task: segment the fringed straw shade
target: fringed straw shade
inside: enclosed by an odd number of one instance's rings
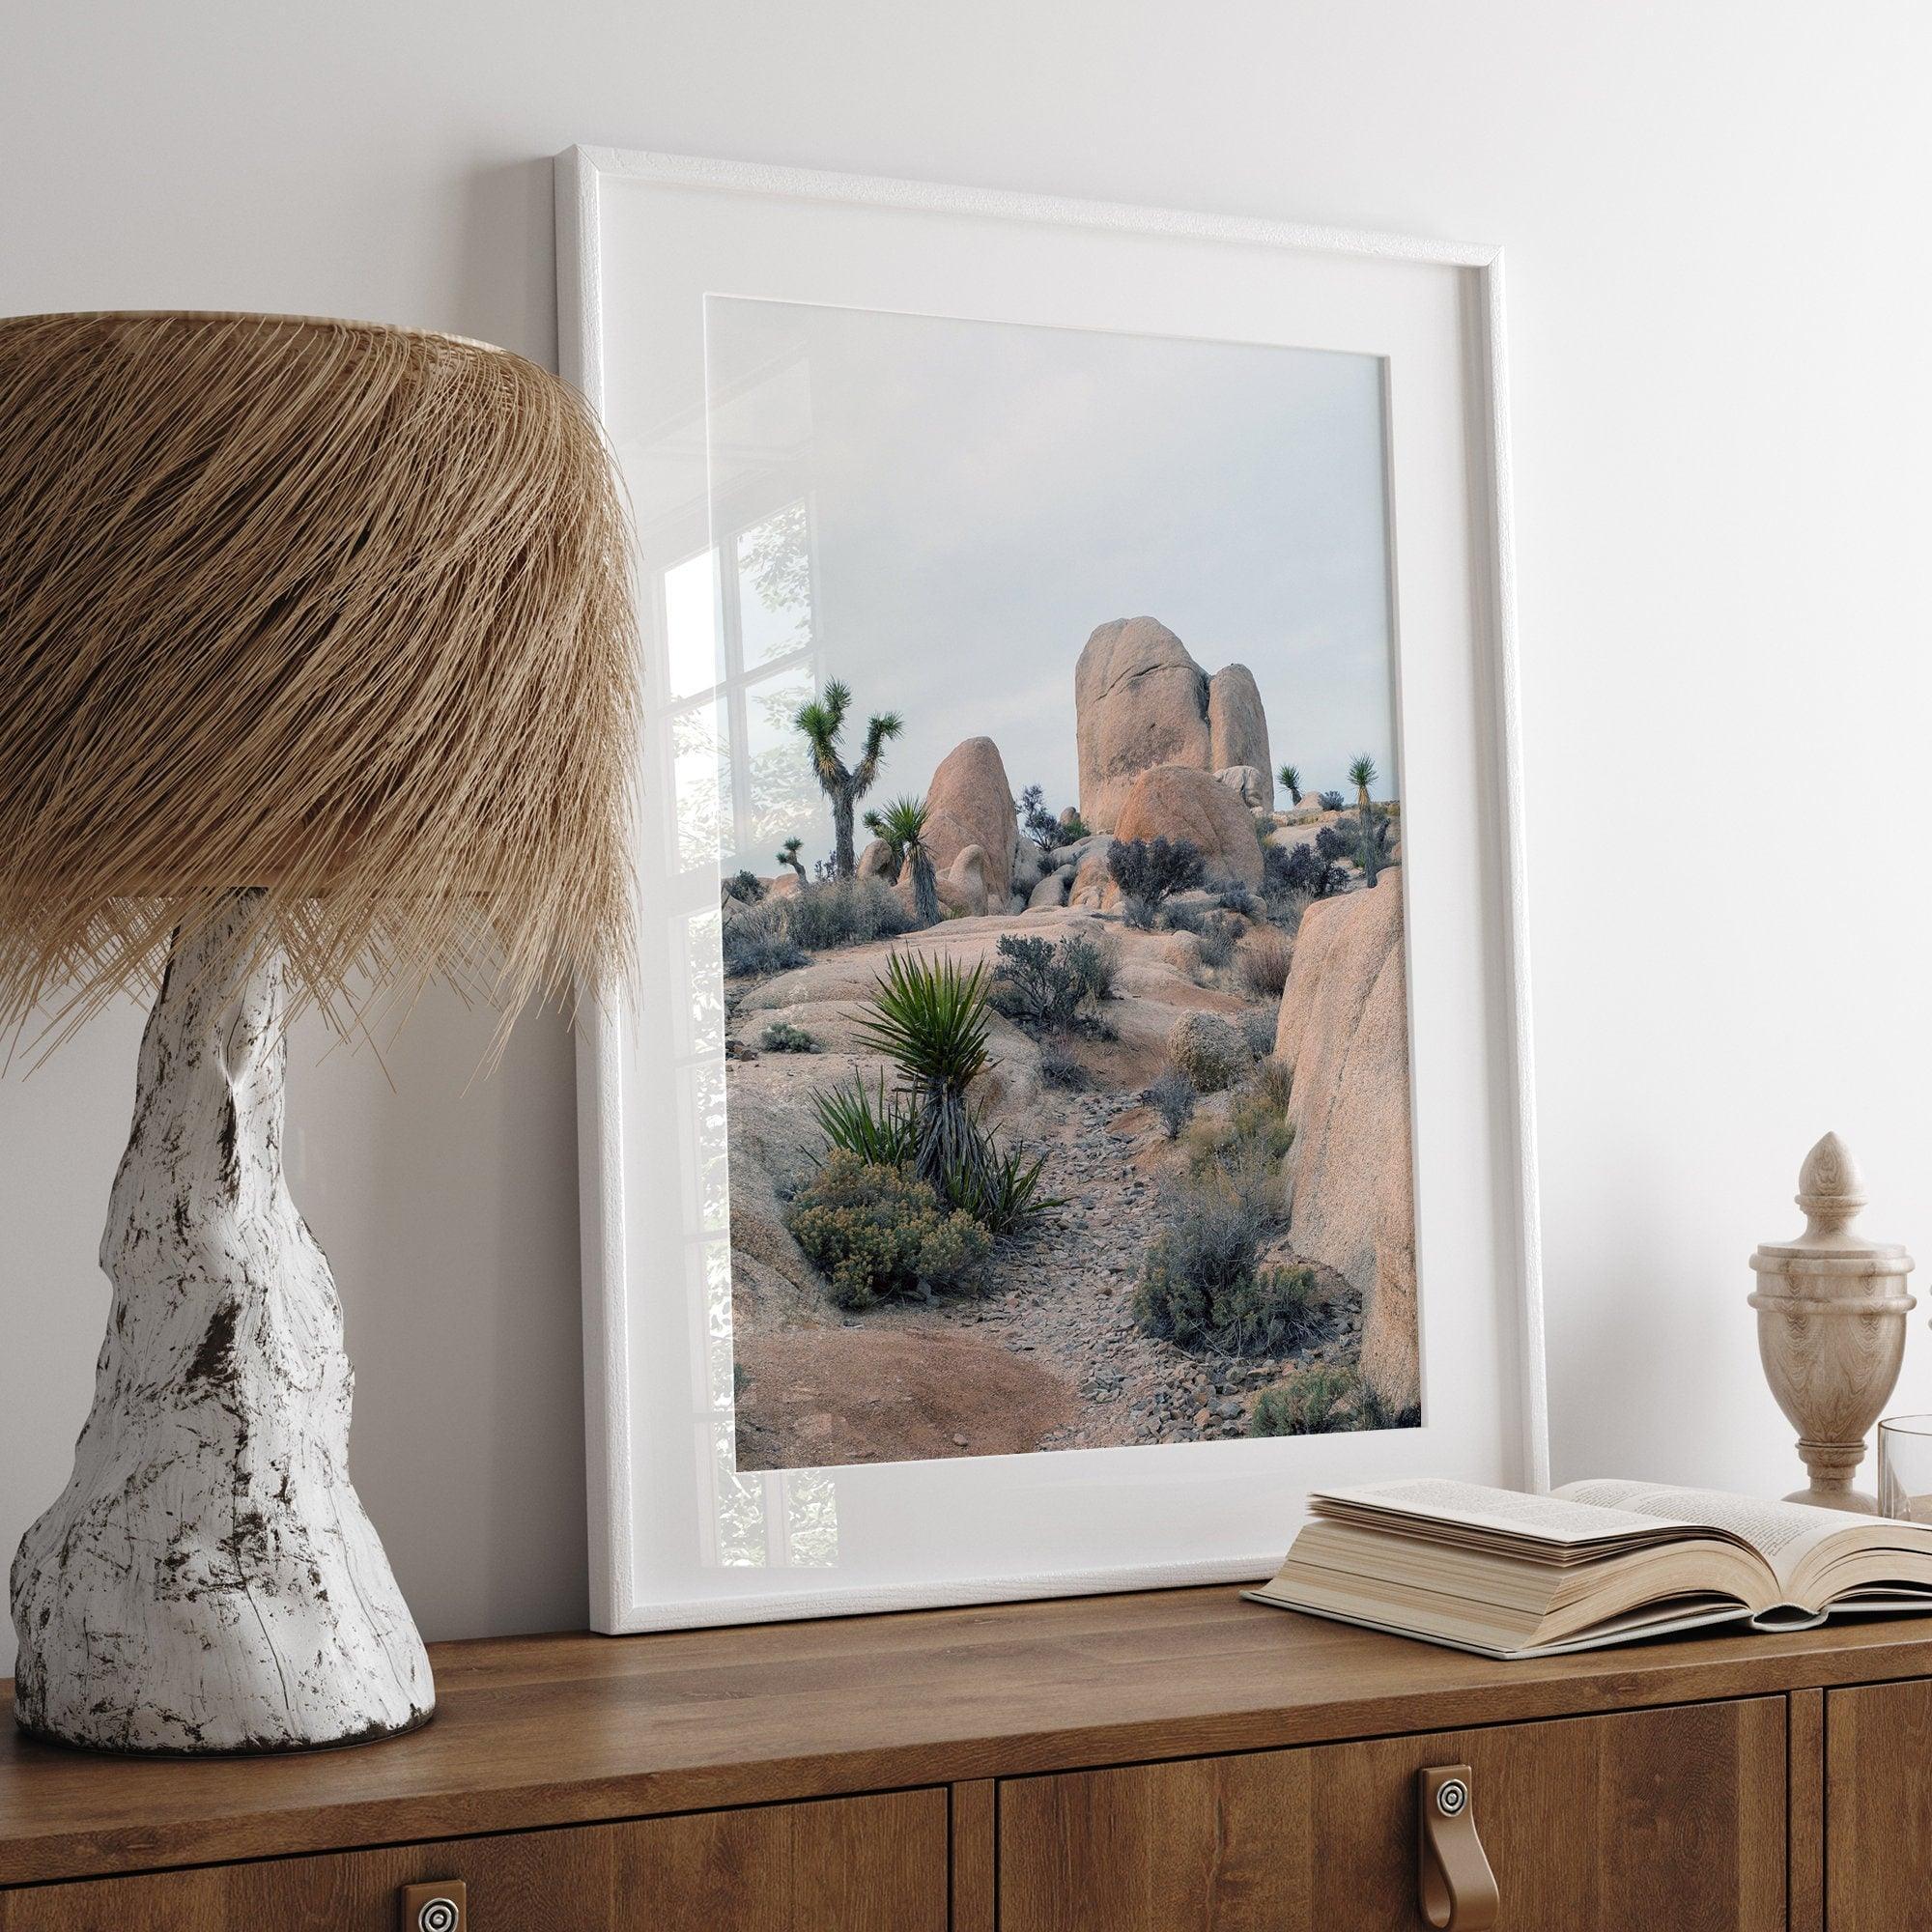
[[[442,974],[514,1010],[535,990],[565,993],[573,973],[601,985],[623,972],[630,934],[629,824],[639,689],[623,510],[600,431],[577,396],[524,358],[449,337],[353,323],[258,316],[150,313],[0,320],[0,1023],[14,1027],[40,1007],[75,1021],[123,988],[153,982],[174,929],[204,930],[234,888],[266,887],[250,943],[286,948],[295,994],[345,1020],[368,981],[410,995]]]

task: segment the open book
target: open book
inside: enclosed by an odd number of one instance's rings
[[[1618,1480],[1584,1481],[1540,1495],[1429,1478],[1320,1492],[1280,1573],[1250,1599],[1511,1660],[1582,1650],[1731,1621],[1769,1631],[1809,1628],[1832,1614],[1932,1610],[1932,1526],[1720,1492]]]

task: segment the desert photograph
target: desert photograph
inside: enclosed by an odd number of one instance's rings
[[[1373,358],[733,300],[710,304],[714,560],[688,603],[716,635],[714,679],[687,723],[679,816],[717,852],[729,1179],[730,1335],[737,1467],[750,1471],[1409,1427],[1421,1419],[1399,778],[1380,368]]]

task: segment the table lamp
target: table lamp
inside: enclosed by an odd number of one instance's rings
[[[92,1405],[64,1493],[26,1532],[12,1569],[18,1723],[46,1739],[113,1751],[203,1754],[343,1745],[412,1729],[435,1704],[426,1653],[347,1468],[352,1379],[330,1269],[285,1187],[281,1154],[287,1020],[310,1003],[346,1034],[441,977],[494,1001],[507,1025],[530,996],[618,984],[631,948],[630,822],[639,694],[626,525],[603,438],[580,398],[524,358],[450,336],[346,322],[251,315],[137,313],[0,319],[0,1027],[48,1053],[111,998],[156,987],[139,1056],[135,1112],[99,1254],[113,1292]]]

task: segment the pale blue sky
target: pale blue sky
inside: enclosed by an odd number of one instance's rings
[[[895,708],[907,719],[874,795],[924,790],[937,761],[960,739],[983,732],[999,743],[1013,790],[1039,781],[1056,810],[1076,797],[1073,666],[1094,626],[1114,617],[1151,614],[1175,630],[1206,672],[1237,661],[1253,669],[1266,709],[1274,761],[1299,764],[1305,788],[1345,787],[1348,761],[1368,751],[1396,793],[1379,364],[1370,356],[1009,326],[716,298],[707,300],[707,352],[714,409],[711,462],[719,501],[734,487],[809,488],[814,514],[814,610],[823,675],[846,679],[860,713]],[[808,857],[830,845],[825,829],[807,838]]]

